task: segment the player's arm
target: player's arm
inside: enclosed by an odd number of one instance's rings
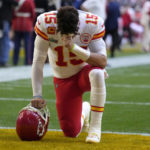
[[[79,57],[79,58],[93,66],[96,66],[101,68],[105,68],[107,64],[106,47],[105,43],[104,43],[103,39],[98,39],[100,40],[92,41],[89,46],[90,50],[91,51],[88,51],[82,48],[76,44],[73,44],[73,41],[68,42],[68,44],[66,41],[66,45],[65,45],[68,49]]]
[[[100,68],[105,68],[107,63],[107,59],[106,55],[102,54],[98,52],[91,52],[86,50],[75,44],[74,44],[71,50],[70,51],[77,55],[79,58],[93,66],[102,67]],[[100,45],[99,46],[100,48]]]
[[[96,16],[90,16],[94,19],[94,24],[96,21],[96,25],[93,26],[93,19],[88,25],[89,27],[93,32],[94,33],[92,38],[89,44],[89,47],[90,51],[88,51],[75,44],[73,44],[73,40],[70,39],[70,41],[68,40],[65,41],[65,44],[68,49],[79,57],[79,58],[93,66],[102,67],[100,68],[105,68],[107,63],[106,46],[104,40],[101,38],[104,36],[105,32],[104,21]]]
[[[87,63],[88,63],[93,66],[96,66],[101,68],[105,68],[107,64],[107,60],[106,56],[100,54],[92,53],[91,54],[88,60],[87,59]]]
[[[90,56],[87,60],[88,63],[94,66],[98,66],[102,68],[105,68],[107,64],[107,58],[106,49],[106,45],[103,39],[101,37],[100,39],[93,41],[95,40],[91,41],[91,43],[89,45],[90,53],[91,51]]]
[[[47,41],[43,39],[38,35],[37,35],[35,40],[34,55],[32,67],[32,85],[33,95],[33,99],[31,100],[31,104],[33,107],[40,108],[44,107],[46,105],[46,101],[44,99],[43,101],[42,94],[42,89],[43,73],[43,69],[45,62],[45,61],[47,57],[47,53],[49,46],[49,45],[48,41]]]
[[[104,33],[105,35],[105,30],[104,21],[103,19],[97,16],[92,15],[94,16],[93,17],[91,16],[93,19],[89,24],[91,26],[91,30],[95,33],[94,34],[89,44],[90,54],[89,58],[87,60],[88,63],[94,66],[99,66],[97,67],[105,68],[107,64],[107,60],[106,45],[103,39]],[[92,26],[92,25],[94,19],[95,26]],[[94,28],[94,32],[93,30]]]

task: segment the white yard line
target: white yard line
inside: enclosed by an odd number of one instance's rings
[[[11,81],[23,79],[30,79],[31,77],[32,67],[30,66],[17,66],[17,67],[1,68],[0,69],[0,82]],[[45,64],[44,69],[44,75],[45,77],[50,76],[52,76],[53,72],[52,74],[52,70],[49,64]]]
[[[32,98],[9,98],[3,97],[5,98],[1,97],[0,96],[0,101],[29,101],[30,103],[31,99]],[[56,100],[47,100],[47,102],[55,103]]]
[[[106,104],[121,105],[138,105],[149,106],[150,104],[150,102],[127,102],[113,101],[106,101]],[[0,101],[29,101],[32,99],[28,98],[6,98],[0,97]],[[56,100],[54,99],[47,99],[47,102],[54,103],[56,103]]]
[[[126,57],[112,58],[108,58],[108,65],[109,63],[111,67],[108,67],[108,69],[118,68],[120,67],[135,66],[139,65],[150,64],[150,54],[141,54],[143,55],[131,56]],[[0,69],[0,82],[10,81],[23,79],[27,79],[31,78],[31,73],[32,69],[31,66],[16,66],[18,67],[1,68]],[[44,74],[45,77],[50,76],[54,75],[53,74],[51,67],[50,68],[49,64],[45,64],[44,71],[43,70]]]
[[[14,88],[10,87],[0,87],[0,90],[14,90]]]
[[[108,59],[108,64],[110,64],[112,69],[114,68],[125,67],[130,66],[134,66],[141,65],[150,64],[150,53],[145,54],[132,56],[123,57],[113,58]]]
[[[119,102],[115,101],[106,101],[106,104],[110,104],[119,105],[137,105],[150,106],[150,103],[148,102],[143,102],[145,103],[139,102],[123,102],[117,101]]]
[[[27,98],[12,98],[0,97],[0,101],[31,101],[31,99]]]
[[[119,87],[124,88],[134,88],[149,89],[150,87],[150,85],[140,85],[136,84],[138,85],[126,84],[107,84],[107,87],[114,87],[119,88],[117,87],[121,88]],[[1,85],[0,89],[13,90],[15,89],[13,88],[23,88],[21,87],[26,88],[31,88],[32,87],[31,84],[14,84],[10,83],[10,84],[1,83]],[[47,84],[42,84],[45,85],[50,85],[50,83],[45,83]]]
[[[106,131],[102,131],[102,133],[108,133],[115,134],[128,135],[139,135],[146,136],[150,136],[150,133],[141,133],[127,132],[118,132]]]
[[[124,88],[138,88],[149,89],[150,87],[150,85],[138,85],[124,84],[107,84],[108,87],[117,87],[121,88],[119,87]]]
[[[102,133],[109,134],[113,134],[126,135],[137,135],[146,136],[150,136],[150,133],[142,133],[128,132],[120,132],[106,131],[102,131]],[[53,131],[62,132],[62,130],[60,129],[48,129],[48,131]],[[17,129],[14,127],[0,127],[0,129]]]

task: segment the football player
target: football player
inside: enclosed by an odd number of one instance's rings
[[[52,11],[41,14],[37,19],[35,27],[35,31],[37,35],[35,41],[34,56],[32,70],[32,76],[33,98],[31,101],[32,106],[38,108],[45,107],[46,103],[42,96],[43,67],[48,54],[50,64],[53,69],[55,91],[56,93],[56,105],[60,126],[63,131],[65,136],[72,137],[77,137],[83,128],[87,128],[89,119],[90,111],[91,109],[91,118],[88,131],[88,135],[86,139],[86,142],[96,143],[100,142],[101,134],[101,128],[102,118],[106,96],[106,89],[105,84],[104,69],[107,63],[106,48],[105,44],[102,38],[105,32],[104,21],[99,17],[93,14],[77,10],[71,6],[61,7],[58,11]],[[90,105],[87,101],[82,103],[82,96],[86,91],[90,91]]]

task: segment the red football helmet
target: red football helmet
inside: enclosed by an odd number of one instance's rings
[[[35,140],[39,140],[46,134],[48,127],[49,119],[50,115],[49,111],[47,107],[43,109],[37,109],[33,107],[29,104],[29,105],[23,108],[19,113],[16,123],[16,131],[21,140],[25,140],[30,141]]]

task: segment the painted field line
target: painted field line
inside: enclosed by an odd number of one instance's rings
[[[123,105],[137,105],[150,106],[150,102],[143,102],[145,103],[139,102],[127,102],[113,101],[106,101],[106,104],[110,104]],[[4,98],[0,97],[0,101],[29,101],[32,99],[28,98]],[[56,100],[54,99],[47,99],[47,103],[50,103],[48,102],[52,103],[56,103]]]
[[[128,56],[113,58],[108,58],[108,65],[109,63],[111,67],[108,69],[112,69],[121,67],[136,66],[141,65],[150,64],[150,60],[149,57],[150,59],[150,54],[142,54],[140,55]]]
[[[123,67],[132,66],[136,66],[141,65],[150,64],[150,54],[142,54],[140,55],[130,56],[115,58],[108,58],[108,64],[112,65],[111,66],[106,69],[111,69]],[[23,79],[31,79],[32,73],[32,66],[16,66],[18,67],[1,68],[0,69],[0,82],[5,82]],[[44,72],[44,77],[48,77],[53,75],[53,73],[52,69],[49,64],[45,64],[44,67],[43,74]]]
[[[121,88],[119,87],[124,88],[134,88],[149,89],[150,87],[150,85],[142,85],[136,84],[138,85],[126,84],[106,84],[107,87],[114,87],[119,88],[117,87]],[[0,84],[1,85],[0,89],[6,89],[10,90],[14,89],[14,87],[22,88],[20,87],[27,88],[32,88],[32,85],[30,84],[14,84],[10,83],[12,84]],[[51,84],[52,83],[47,83],[42,85],[53,85],[53,83]]]
[[[141,73],[134,73],[126,74],[126,77],[140,77],[138,76],[143,77],[149,77],[149,73],[143,73],[139,72]],[[120,71],[119,74],[117,71],[117,75],[123,75],[126,73]],[[116,72],[112,73],[112,72],[108,75],[113,76],[115,76],[116,74]]]
[[[106,86],[111,87],[117,87],[121,88],[119,87],[123,88],[121,87],[126,88],[138,88],[149,89],[150,87],[150,85],[138,85],[124,84],[106,84]]]
[[[29,101],[30,103],[31,99],[32,98],[4,98],[0,97],[0,101]],[[56,100],[51,100],[53,99],[49,100],[51,99],[47,100],[47,102],[55,103]]]
[[[128,135],[139,135],[146,136],[150,136],[150,133],[141,133],[127,132],[120,132],[106,131],[102,131],[102,133],[106,133],[111,134],[109,133],[114,134]]]
[[[114,104],[121,105],[119,104],[126,105],[141,105],[150,106],[150,102],[140,103],[142,102],[121,102],[117,101],[119,102],[115,101],[117,102],[113,101],[106,101],[106,104]]]
[[[150,133],[142,133],[128,132],[120,132],[106,131],[102,131],[102,133],[109,134],[113,134],[126,135],[139,135],[146,136],[150,136]],[[48,129],[48,131],[53,131],[62,132],[62,130],[60,129]],[[0,129],[17,129],[14,127],[0,127]]]
[[[31,79],[32,73],[32,66],[16,66],[16,67],[0,68],[0,82],[5,82],[18,80],[25,79]],[[44,66],[43,73],[44,77],[48,77],[53,75],[53,73],[52,69],[49,64],[45,64]]]
[[[5,89],[10,90],[14,90],[14,88],[12,87],[0,87],[1,90],[7,90]]]

